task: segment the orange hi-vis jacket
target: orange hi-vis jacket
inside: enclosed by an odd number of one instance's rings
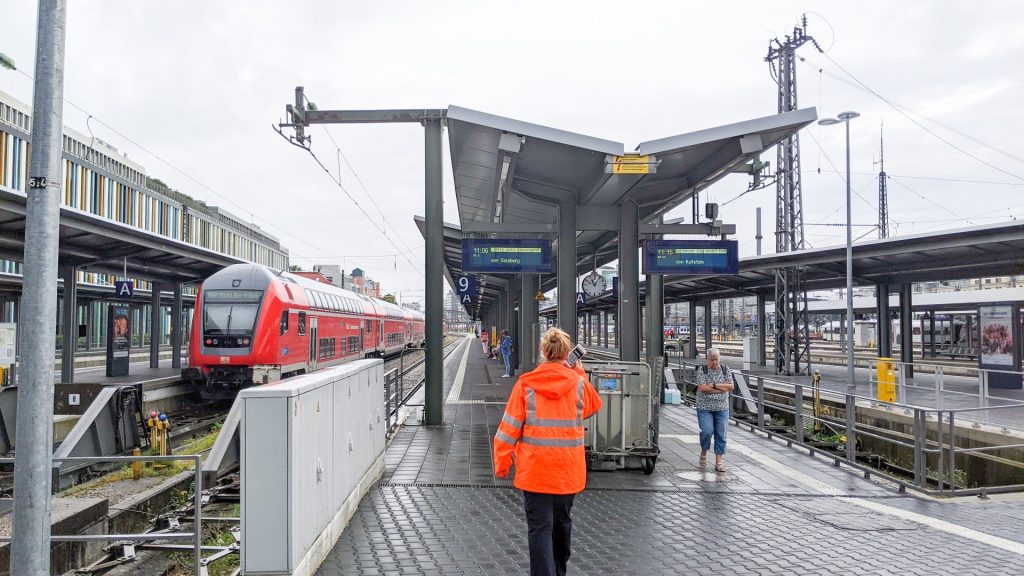
[[[507,475],[513,463],[513,454],[516,467],[514,486],[525,491],[552,494],[574,494],[583,490],[586,483],[586,471],[583,421],[601,409],[602,401],[578,363],[573,369],[561,362],[546,362],[520,377],[514,386],[494,439],[495,474],[501,478]]]

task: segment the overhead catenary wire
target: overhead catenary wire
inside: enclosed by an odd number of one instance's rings
[[[66,97],[62,100],[83,114],[87,116],[87,124],[91,135],[93,130],[88,125],[90,121],[94,121],[124,140],[210,193],[249,215],[253,222],[257,220],[264,225],[321,252],[323,256],[335,258],[348,258],[348,256],[333,253],[310,241],[297,235],[265,218],[258,216],[247,207],[224,195],[183,169],[177,166],[125,134]],[[313,262],[314,260],[306,257],[289,254],[290,257]],[[18,68],[17,72],[29,79],[34,80],[32,76]],[[417,264],[410,262],[415,269],[420,270]]]
[[[339,179],[334,176],[329,169],[309,147],[299,146],[304,149],[322,169],[327,175],[366,218],[371,225],[380,232],[392,247],[399,251],[399,255],[409,263],[420,276],[424,276],[424,272],[413,262],[391,238],[386,232],[384,228],[377,224],[370,216],[362,206],[351,194]]]
[[[857,84],[846,83],[874,96],[889,106],[924,131],[955,150],[988,167],[1024,182],[1024,177],[1004,169],[964,149],[930,129],[911,115],[908,110],[878,93],[855,76],[828,54],[824,53],[822,55]],[[1000,150],[977,139],[970,138],[978,143],[995,150],[1014,159],[1019,159],[1015,156]],[[816,66],[811,62],[801,57],[800,59],[809,65]],[[829,75],[841,80],[846,80],[826,71]],[[825,69],[817,67],[820,71]]]
[[[321,125],[324,131],[335,148],[338,156],[345,164],[351,172],[365,194],[379,214],[385,226],[390,228],[398,238],[399,242],[406,248],[406,252],[411,252],[412,250],[401,235],[398,230],[390,221],[376,202],[374,198],[334,138],[327,126]],[[341,176],[339,167],[338,181],[340,181]]]

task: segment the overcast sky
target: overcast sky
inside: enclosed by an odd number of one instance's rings
[[[809,9],[809,31],[828,53],[824,55],[805,45],[798,73],[800,107],[817,107],[821,117],[851,109],[863,114],[851,126],[854,200],[854,224],[876,224],[879,127],[884,120],[890,213],[899,235],[1005,221],[1024,214],[1024,4],[1010,1],[730,2],[495,2],[214,1],[69,0],[65,98],[89,113],[65,105],[64,124],[113,144],[171,186],[257,223],[283,242],[295,262],[307,268],[316,261],[360,268],[408,301],[422,298],[422,239],[411,218],[423,212],[423,129],[414,125],[342,126],[329,131],[356,172],[341,162],[341,181],[354,199],[381,225],[386,216],[392,246],[306,153],[285,143],[272,129],[299,84],[321,109],[444,107],[453,104],[625,143],[630,150],[639,142],[776,113],[776,87],[763,60],[770,38],[787,33]],[[844,183],[834,169],[845,170],[842,127],[811,127],[801,133],[806,223],[835,224],[845,221]],[[33,74],[37,3],[27,0],[2,0],[0,47],[28,75]],[[739,225],[741,256],[754,254],[754,207],[764,208],[765,252],[774,250],[774,190],[752,193],[722,208],[722,219]],[[30,104],[33,83],[21,73],[0,70],[0,89]],[[807,240],[815,247],[844,243],[843,228],[807,225]],[[322,127],[313,127],[313,150],[336,173],[338,153]],[[707,191],[722,204],[746,189],[747,178],[735,174]],[[458,222],[450,165],[445,156],[446,221]],[[906,111],[906,115],[854,84],[859,81]],[[857,227],[854,235],[878,236],[870,227]],[[911,117],[945,140],[946,144],[911,121]],[[88,113],[121,133],[87,120]],[[776,163],[774,150],[762,157]]]

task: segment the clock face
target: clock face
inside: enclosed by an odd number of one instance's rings
[[[597,273],[593,273],[583,279],[582,286],[584,293],[591,297],[595,297],[601,295],[607,289],[607,283],[603,276]]]

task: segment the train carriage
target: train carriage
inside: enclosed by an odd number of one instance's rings
[[[182,371],[183,380],[193,384],[204,399],[230,399],[242,388],[371,356],[385,356],[399,352],[408,345],[423,342],[423,314],[390,303],[285,272],[276,272],[256,264],[236,264],[221,270],[203,283],[198,294],[187,368]]]

